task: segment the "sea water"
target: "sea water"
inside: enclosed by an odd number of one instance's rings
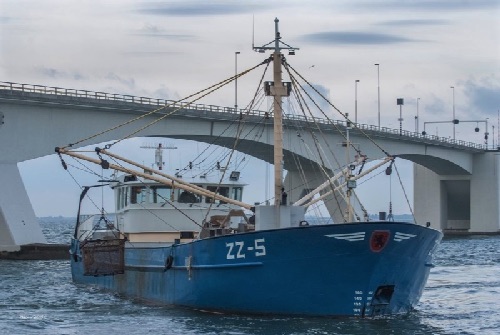
[[[485,335],[500,333],[500,236],[475,236],[469,237],[444,239],[438,250],[425,291],[416,309],[409,314],[371,319],[345,318],[318,318],[226,315],[210,313],[168,306],[153,305],[93,288],[72,284],[68,260],[45,261],[0,261],[0,334],[121,334],[225,334],[229,335],[324,334],[477,334]],[[40,222],[50,243],[68,243],[71,235],[74,220],[61,218],[46,218]]]

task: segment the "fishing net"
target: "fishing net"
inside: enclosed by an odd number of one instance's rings
[[[81,249],[83,257],[84,269],[84,275],[89,276],[100,276],[120,274],[124,274],[124,253],[125,239],[112,239],[110,240],[94,240],[86,241]]]

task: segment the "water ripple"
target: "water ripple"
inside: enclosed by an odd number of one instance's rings
[[[95,333],[109,333],[124,332],[128,335],[143,334],[178,334],[271,335],[281,334],[306,335],[366,334],[375,335],[389,334],[400,335],[476,335],[497,335],[500,328],[500,317],[498,312],[500,297],[500,256],[497,250],[500,241],[500,237],[482,237],[445,239],[439,248],[435,261],[436,267],[432,269],[426,289],[416,310],[407,315],[370,319],[338,318],[258,317],[209,313],[140,302],[86,286],[72,284],[68,261],[0,261],[0,334],[87,335]],[[72,232],[73,220],[52,218],[41,224],[51,243],[67,243]]]

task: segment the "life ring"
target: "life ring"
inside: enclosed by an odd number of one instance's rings
[[[169,255],[166,260],[165,263],[165,271],[169,269],[173,266],[173,262],[174,258],[172,255]]]

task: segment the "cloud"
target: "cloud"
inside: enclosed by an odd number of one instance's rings
[[[493,76],[489,77],[479,79],[481,80],[469,79],[464,84],[464,93],[470,101],[470,107],[474,112],[484,114],[497,116],[497,112],[500,108],[500,79]]]
[[[332,44],[337,45],[342,44],[347,45],[358,44],[363,45],[386,44],[394,44],[420,41],[399,36],[379,33],[355,32],[337,32],[332,31],[328,32],[321,32],[304,35],[298,39],[302,41],[317,44]]]
[[[45,67],[38,67],[37,69],[36,67],[36,72],[40,73],[42,76],[46,77],[64,79],[68,79],[68,78],[76,80],[81,80],[86,78],[81,74],[77,72],[69,72],[53,68]]]
[[[174,92],[163,85],[161,85],[161,87],[155,90],[152,94],[152,96],[162,98],[160,99],[173,100],[177,100],[181,98],[177,92]]]
[[[330,93],[330,89],[322,85],[318,84],[311,83],[312,87],[306,84],[301,87],[304,92],[300,92],[300,96],[306,100],[306,104],[310,106],[313,114],[318,117],[324,118],[324,115],[319,111],[317,109],[311,102],[312,98],[315,102],[321,109],[324,113],[328,114],[331,108],[328,102],[320,96],[319,96],[318,92],[324,97],[329,100]],[[308,114],[307,117],[311,117]],[[306,114],[308,113],[306,109]]]
[[[117,82],[131,89],[135,88],[135,82],[134,78],[123,78],[112,72],[109,72],[105,77],[105,79]]]
[[[358,2],[352,5],[358,8],[373,9],[398,10],[411,10],[434,11],[444,11],[442,12],[457,11],[482,10],[489,8],[497,8],[499,4],[498,0],[411,0],[407,1],[395,0],[387,0],[389,1],[367,2],[361,4]]]
[[[409,20],[392,20],[381,22],[380,21],[379,25],[392,26],[414,26],[435,25],[445,25],[449,24],[449,20],[427,19],[413,19]]]
[[[183,34],[169,33],[159,26],[150,24],[146,24],[136,33],[133,34],[135,35],[149,37],[164,39],[179,41],[193,41],[195,38],[195,36],[190,34]]]
[[[267,9],[271,6],[263,2],[259,3],[255,2],[251,3],[235,1],[206,1],[201,2],[197,1],[183,1],[176,3],[151,3],[142,5],[142,8],[138,11],[145,14],[175,16],[208,16],[227,15],[243,13],[253,13]]]
[[[437,116],[442,118],[442,120],[448,120],[449,118],[450,122],[452,118],[449,112],[451,108],[449,105],[444,102],[444,100],[434,95],[433,95],[429,98],[428,99],[428,103],[426,103],[425,107],[425,111],[427,115],[432,115]]]
[[[145,57],[152,56],[174,54],[180,54],[183,52],[175,51],[131,51],[129,52],[125,52],[122,54],[133,56],[147,56]]]

